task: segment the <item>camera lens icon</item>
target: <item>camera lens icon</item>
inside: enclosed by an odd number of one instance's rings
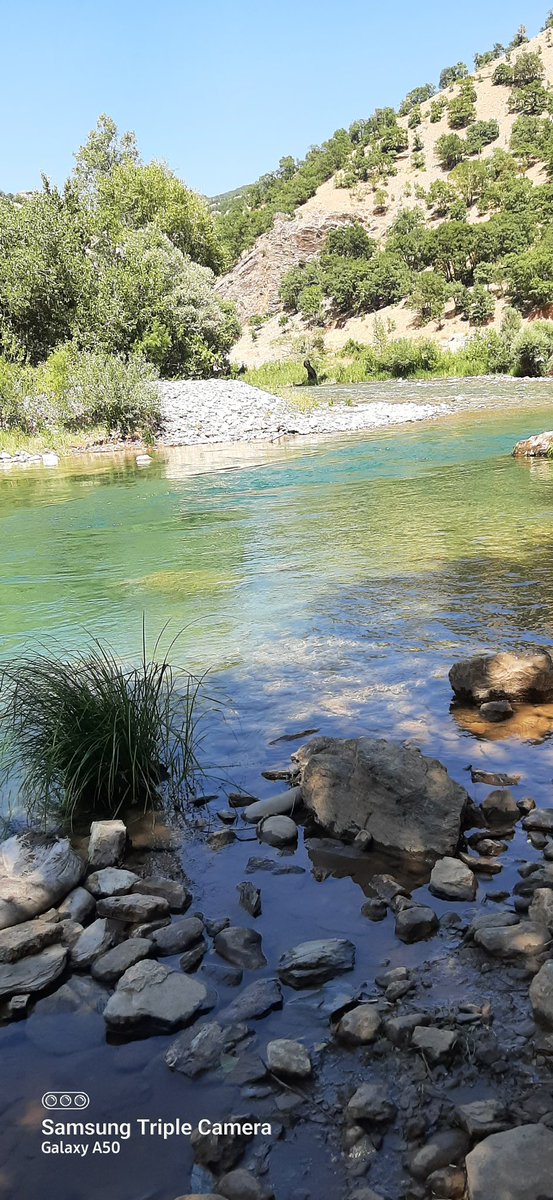
[[[45,1093],[42,1097],[42,1103],[43,1107],[49,1110],[60,1109],[68,1110],[73,1109],[81,1110],[87,1108],[90,1103],[90,1098],[86,1093],[78,1091],[62,1091],[56,1092],[53,1091]]]

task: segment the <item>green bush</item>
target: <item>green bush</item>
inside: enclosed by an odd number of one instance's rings
[[[468,127],[466,134],[465,143],[467,150],[470,155],[477,154],[487,145],[496,140],[499,136],[499,126],[497,120],[492,119],[488,121],[476,121]]]
[[[538,82],[534,82],[514,90],[509,99],[508,109],[512,113],[520,113],[532,116],[538,116],[546,110],[550,111],[551,105],[551,96],[548,90]]]
[[[485,286],[479,283],[474,286],[472,290],[469,311],[469,321],[471,325],[478,326],[484,325],[493,317],[495,309],[495,303],[494,298]]]
[[[495,69],[492,75],[492,84],[498,86],[512,86],[513,82],[513,69],[511,65],[507,63],[500,63]]]
[[[429,83],[415,88],[409,92],[400,105],[399,112],[399,116],[406,116],[414,107],[419,106],[434,95],[436,89],[434,85]]]
[[[422,322],[434,319],[438,320],[443,316],[449,289],[443,275],[433,271],[427,271],[420,274],[410,295],[409,302],[416,312]]]
[[[420,105],[416,105],[411,111],[409,115],[407,124],[409,128],[416,128],[421,124],[422,120],[422,115]]]
[[[3,706],[0,716],[11,771],[16,775],[30,818],[46,823],[61,819],[70,824],[91,816],[114,816],[126,805],[138,805],[145,810],[159,808],[163,787],[176,804],[182,804],[191,788],[197,768],[195,736],[200,683],[190,676],[177,674],[167,660],[148,660],[145,643],[139,667],[125,667],[108,647],[94,640],[88,653],[66,660],[44,655],[4,665],[1,678]]]
[[[535,377],[544,376],[550,372],[553,353],[553,328],[546,322],[537,322],[523,330],[514,341],[513,349],[514,363],[514,373],[519,376],[528,377]]]
[[[455,133],[443,134],[436,142],[435,149],[436,156],[441,167],[445,170],[450,171],[468,155],[466,142]]]
[[[450,128],[455,129],[465,128],[474,120],[475,114],[475,104],[466,96],[461,95],[449,101],[448,110],[448,123]]]
[[[333,254],[351,258],[369,258],[374,254],[376,247],[376,242],[369,236],[361,222],[353,220],[351,223],[338,227],[330,231],[326,241],[325,251],[329,254]]]
[[[439,79],[439,88],[441,92],[456,82],[469,76],[468,68],[464,62],[459,62],[453,66],[442,69]]]
[[[523,51],[514,62],[512,70],[512,80],[514,87],[520,88],[535,82],[540,82],[544,79],[545,71],[541,54],[537,52]]]
[[[430,106],[430,123],[438,123],[441,119],[447,107],[447,102],[445,98],[441,98],[434,100]]]
[[[157,429],[160,418],[158,390],[155,383],[156,373],[153,367],[138,358],[126,360],[99,352],[87,352],[74,359],[69,365],[66,391],[63,398],[64,422],[69,428],[81,429],[98,425],[104,425],[110,434],[125,438],[134,435],[153,436]]]

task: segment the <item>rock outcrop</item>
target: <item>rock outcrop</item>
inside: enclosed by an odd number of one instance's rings
[[[463,814],[469,798],[465,789],[452,780],[446,769],[438,760],[424,756],[418,751],[387,740],[370,738],[340,739],[319,737],[308,743],[293,756],[302,768],[302,795],[304,804],[324,830],[335,837],[352,840],[362,828],[371,834],[375,848],[391,854],[407,854],[429,861],[456,852]]]
[[[455,663],[449,671],[449,681],[457,699],[474,704],[480,704],[493,700],[505,700],[540,702],[553,699],[553,659],[545,647],[530,653],[505,652],[494,655],[480,655]]]
[[[240,319],[245,320],[255,315],[275,312],[280,308],[279,291],[283,276],[292,268],[305,263],[319,255],[323,248],[330,230],[350,221],[352,217],[348,213],[332,212],[314,212],[300,213],[291,218],[278,213],[271,230],[259,237],[253,248],[243,253],[232,271],[215,283],[215,289],[222,299],[233,301],[236,305]]]
[[[520,458],[547,457],[553,457],[553,431],[546,431],[539,434],[533,435],[528,438],[517,442],[512,452],[513,457]]]

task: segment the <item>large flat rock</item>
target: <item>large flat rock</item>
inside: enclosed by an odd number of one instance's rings
[[[207,998],[207,991],[203,984],[184,974],[170,970],[162,964],[146,959],[130,967],[120,979],[115,992],[106,1005],[104,1016],[106,1023],[110,1029],[122,1031],[144,1030],[151,1033],[170,1031],[188,1024],[204,1004]]]
[[[59,945],[53,945],[46,948],[40,953],[19,959],[15,962],[0,964],[0,999],[20,993],[37,993],[44,990],[61,975],[66,965],[68,954],[67,948]]]
[[[438,760],[424,756],[416,749],[382,739],[363,738],[353,739],[315,738],[293,756],[302,766],[302,796],[304,804],[324,830],[333,836],[350,840],[362,829],[370,832],[375,847],[391,854],[406,854],[430,861],[456,851],[459,840],[462,816],[469,799],[467,792],[450,777],[446,769]]]
[[[84,863],[73,849],[68,839],[28,831],[10,838],[0,845],[0,929],[5,929],[45,912],[60,901],[78,885],[84,872]]]

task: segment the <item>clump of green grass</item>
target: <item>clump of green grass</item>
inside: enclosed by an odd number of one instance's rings
[[[139,805],[145,810],[159,808],[164,794],[180,807],[188,797],[198,770],[196,733],[202,680],[173,669],[166,655],[160,661],[148,659],[144,635],[139,666],[124,666],[107,646],[92,638],[89,652],[68,660],[43,654],[4,666],[0,684],[5,700],[0,716],[5,735],[6,774],[15,774],[30,822],[46,824],[56,821],[67,825],[92,816],[113,816],[126,806]]]

